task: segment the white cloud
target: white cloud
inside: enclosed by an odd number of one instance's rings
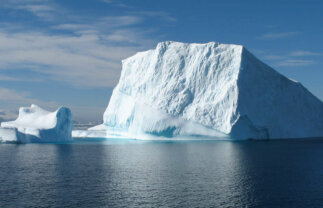
[[[91,24],[79,23],[70,23],[60,24],[52,26],[53,29],[66,30],[73,31],[76,33],[84,33],[84,31],[92,31],[92,33],[96,33],[104,31],[110,31],[113,29],[121,28],[123,27],[132,26],[143,22],[144,21],[143,17],[131,15],[124,15],[122,16],[108,16],[100,18],[95,21],[96,22]]]
[[[16,78],[4,75],[0,75],[0,81],[18,81],[18,79],[16,79]]]
[[[24,103],[25,105],[36,104],[51,107],[51,108],[57,106],[58,104],[54,102],[46,102],[38,100],[39,99],[30,98],[30,93],[26,92],[17,92],[17,91],[6,88],[2,88],[1,86],[0,91],[0,95],[1,105],[3,105],[3,103],[7,103],[13,105]]]
[[[52,29],[67,30],[75,34],[63,35],[52,35],[42,32],[26,32],[18,31],[12,32],[5,28],[0,30],[0,45],[2,46],[0,50],[0,70],[7,70],[21,68],[25,68],[49,75],[51,79],[68,82],[77,86],[114,86],[118,80],[121,68],[121,60],[135,53],[136,51],[146,49],[153,46],[154,41],[145,37],[147,31],[144,32],[133,28],[129,29],[125,28],[119,29],[120,27],[132,25],[136,24],[142,21],[142,17],[130,16],[110,16],[99,19],[95,24],[62,24],[53,26]]]
[[[26,33],[22,32],[13,34],[0,31],[0,43],[1,47],[0,52],[0,70],[28,69],[49,75],[51,79],[59,81],[65,81],[78,86],[114,86],[118,80],[121,67],[120,60],[134,54],[141,46],[136,46],[129,47],[115,46],[111,43],[106,44],[102,44],[100,36],[96,34],[75,36],[54,35],[50,35],[43,33]],[[132,39],[136,38],[140,44],[140,37],[136,36],[137,34],[132,31],[122,30],[124,34],[129,34],[129,36],[124,36],[120,33],[119,35],[102,37],[110,41],[122,41],[137,42]],[[129,38],[127,40],[123,39],[125,37]],[[118,40],[113,38],[118,38],[122,38]]]
[[[295,67],[300,66],[306,66],[310,65],[315,64],[315,62],[311,60],[307,60],[293,59],[287,59],[285,60],[284,60],[275,64],[275,65],[280,66],[291,66]]]
[[[112,5],[123,8],[133,8],[133,7],[123,3],[120,2],[122,1],[114,0],[101,0],[101,1],[106,3]]]
[[[297,57],[308,56],[323,56],[323,53],[312,52],[310,51],[299,50],[297,51],[293,51],[288,55]]]
[[[173,22],[177,21],[176,18],[173,17],[166,12],[162,11],[141,11],[137,9],[133,6],[130,6],[122,3],[122,1],[118,0],[101,0],[101,1],[111,5],[114,5],[118,7],[128,8],[132,8],[136,10],[137,11],[132,11],[128,13],[136,16],[151,17],[157,17],[164,20],[164,21]]]
[[[130,14],[138,15],[148,17],[157,17],[166,21],[171,22],[175,22],[177,21],[176,18],[175,18],[171,16],[167,13],[162,11],[137,11],[135,12],[130,12]]]
[[[1,6],[4,7],[16,10],[23,10],[43,19],[43,20],[52,21],[56,18],[57,13],[63,9],[61,8],[55,4],[54,5],[54,1],[50,0],[4,0]]]
[[[153,12],[146,11],[142,12],[133,12],[134,8],[124,6],[118,1],[110,1],[105,3],[113,2],[114,6],[124,7],[125,11],[117,15],[100,16],[92,15],[86,17],[60,7],[57,1],[49,0],[3,0],[0,5],[0,9],[4,7],[16,12],[27,12],[37,17],[39,21],[45,23],[40,27],[22,22],[12,22],[0,21],[0,80],[17,82],[54,80],[60,82],[64,82],[70,85],[83,88],[100,87],[114,87],[118,81],[121,68],[121,60],[132,55],[138,51],[146,50],[155,46],[158,38],[158,27],[144,28],[141,24],[148,20],[156,19],[168,23],[176,20],[169,15],[161,11]],[[21,106],[27,106],[34,103],[52,110],[58,107],[58,103],[44,101],[33,98],[32,94],[14,91],[14,90],[0,87],[0,107],[15,111]],[[85,120],[88,118],[101,117],[104,110],[102,107],[76,106],[69,106],[77,117]],[[20,77],[11,77],[19,71]],[[38,77],[46,77],[46,80],[39,80]],[[38,75],[32,78],[33,73]],[[29,73],[20,72],[25,70]]]
[[[287,58],[285,56],[273,55],[266,55],[265,54],[264,59],[268,60],[272,60],[276,61],[277,60],[281,60]]]
[[[12,111],[8,110],[0,109],[0,122],[9,120],[13,120],[17,118],[17,111]]]
[[[296,50],[298,51],[293,51],[286,53],[277,55],[263,53],[263,58],[266,60],[272,61],[274,65],[279,66],[290,67],[307,66],[315,64],[317,64],[317,62],[310,59],[314,56],[323,56],[323,54],[315,52],[308,51],[302,50]]]
[[[32,104],[36,104],[40,106],[46,106],[47,109],[52,110],[53,110],[60,106],[58,103],[49,101],[43,101],[36,99],[30,97],[30,93],[26,92],[18,92],[14,90],[9,89],[0,87],[0,101],[1,99],[0,108],[0,119],[5,120],[11,120],[16,118],[17,116],[18,111],[19,107],[24,106],[29,106]]]
[[[110,16],[104,17],[99,20],[99,24],[105,25],[110,27],[113,26],[119,26],[117,27],[125,26],[134,25],[142,22],[143,21],[143,17],[132,15],[126,15],[122,16]]]
[[[84,19],[75,17],[69,18],[71,14],[67,13],[63,16],[67,18],[62,25],[60,21],[52,22],[47,29],[39,30],[35,30],[22,26],[3,23],[0,32],[0,71],[12,70],[21,69],[33,71],[47,75],[48,79],[66,82],[79,87],[112,87],[117,83],[121,69],[121,60],[133,54],[138,51],[145,50],[154,47],[157,41],[153,38],[149,38],[155,31],[151,29],[139,29],[138,25],[142,23],[147,19],[156,18],[161,18],[165,21],[175,21],[167,13],[161,12],[153,12],[146,11],[142,12],[126,12],[126,15],[108,16],[98,18],[84,21]],[[46,19],[55,18],[62,20],[57,16],[65,9],[61,9],[50,0],[6,0],[6,6],[18,10],[24,9],[43,19],[42,12],[51,16]],[[7,79],[8,81],[9,77],[2,77],[2,80]],[[73,18],[73,22],[68,20]]]
[[[260,39],[268,40],[281,39],[290,37],[300,34],[299,32],[282,32],[280,33],[270,33],[262,34],[264,35],[260,36]]]

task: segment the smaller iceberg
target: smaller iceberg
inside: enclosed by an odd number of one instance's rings
[[[62,142],[69,141],[73,140],[72,139],[72,130],[73,126],[72,119],[72,114],[69,108],[61,107],[57,110],[53,112],[48,111],[43,109],[36,105],[33,104],[29,107],[21,107],[19,110],[19,114],[18,118],[14,121],[4,122],[1,123],[0,132],[0,142],[7,142],[30,143]]]

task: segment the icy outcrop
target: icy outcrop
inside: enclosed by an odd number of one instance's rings
[[[0,142],[19,142],[23,143],[36,142],[55,142],[68,141],[72,140],[71,132],[73,127],[72,122],[72,116],[71,112],[68,108],[62,107],[54,112],[50,112],[43,109],[33,104],[31,107],[21,107],[19,110],[19,114],[18,118],[14,121],[6,122],[1,122],[0,135]]]
[[[110,131],[121,132],[126,132],[136,138],[143,138],[143,135],[151,135],[172,138],[176,137],[199,136],[215,138],[245,139],[319,137],[323,136],[323,103],[300,84],[285,77],[257,59],[242,46],[223,44],[212,42],[204,44],[189,44],[169,41],[159,43],[155,49],[139,53],[129,58],[123,60],[120,80],[114,90],[108,106],[104,114],[104,123]]]
[[[72,136],[75,138],[80,137],[97,138],[103,138],[108,137],[107,130],[108,132],[108,128],[104,125],[103,124],[99,125],[92,127],[87,130],[73,130],[72,132]]]

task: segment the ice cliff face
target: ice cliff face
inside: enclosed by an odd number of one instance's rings
[[[52,142],[67,141],[72,140],[71,132],[73,127],[72,122],[72,116],[71,112],[68,108],[62,107],[54,112],[50,112],[43,109],[35,105],[31,105],[31,107],[21,107],[19,110],[19,114],[18,118],[14,121],[6,122],[1,122],[0,135],[0,140],[4,142],[10,141],[15,142],[29,143],[30,142]]]
[[[323,103],[309,92],[299,83],[291,81],[257,59],[242,46],[222,44],[213,42],[205,44],[189,44],[170,41],[159,43],[156,49],[138,53],[122,62],[122,71],[119,83],[114,90],[108,106],[104,114],[104,124],[114,130],[127,132],[137,138],[147,134],[166,137],[185,136],[205,136],[215,138],[245,139],[250,138],[287,138],[316,137],[323,136]]]

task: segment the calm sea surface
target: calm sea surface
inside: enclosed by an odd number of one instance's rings
[[[26,145],[6,144],[0,144],[0,207],[151,207],[323,207],[323,140],[272,141],[224,142],[149,142],[110,140],[106,141],[99,140],[91,143],[84,140],[71,144],[30,144]]]

